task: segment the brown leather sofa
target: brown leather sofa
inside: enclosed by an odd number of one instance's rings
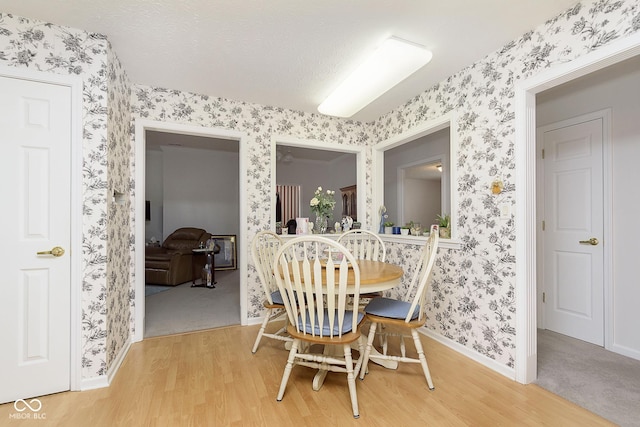
[[[192,265],[193,257],[192,249],[197,248],[211,237],[211,234],[200,228],[184,227],[176,230],[166,238],[161,247],[146,247],[145,256],[145,280],[147,284],[169,285],[174,286],[194,279],[194,266]],[[205,257],[196,257],[195,269],[197,275],[201,271],[204,265]]]

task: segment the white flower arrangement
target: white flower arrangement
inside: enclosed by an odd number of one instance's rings
[[[330,190],[323,191],[322,187],[318,187],[315,192],[313,197],[310,201],[310,205],[312,212],[319,216],[326,216],[333,211],[336,203],[334,197],[336,191]]]

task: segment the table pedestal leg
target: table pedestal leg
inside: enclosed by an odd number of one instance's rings
[[[312,387],[314,391],[319,391],[322,386],[329,370],[324,369],[320,369],[314,377]],[[323,354],[329,356],[335,355],[335,346],[329,345],[325,345],[323,350]]]
[[[314,377],[313,381],[313,385],[312,387],[314,391],[319,391],[322,386],[328,372],[327,370],[319,370],[317,374]]]
[[[370,358],[369,362],[375,363],[388,369],[393,369],[393,370],[397,369],[398,365],[398,361],[388,360],[383,360]],[[365,349],[366,348],[367,338],[365,335],[361,335],[360,339]],[[370,355],[381,355],[381,354],[373,345],[371,350]],[[352,349],[359,350],[358,343],[353,342],[351,346]]]
[[[329,370],[323,369],[319,369],[314,378],[312,387],[314,391],[318,391],[322,386]],[[391,360],[383,360],[370,358],[370,362],[375,363],[389,369],[394,370],[398,368],[398,362]],[[323,350],[323,354],[329,356],[338,356],[338,346],[325,346]],[[381,353],[373,346],[370,355],[381,355]],[[352,349],[359,350],[359,344],[355,342],[351,344]],[[360,338],[363,342],[364,347],[366,347],[366,336],[362,335]],[[365,367],[361,367],[362,370]]]
[[[389,360],[384,360],[371,358],[371,355],[381,355],[381,353],[374,347],[372,347],[372,349],[370,353],[370,357],[369,361],[375,363],[384,367],[388,369],[392,369],[394,370],[398,368],[398,363],[397,361]]]

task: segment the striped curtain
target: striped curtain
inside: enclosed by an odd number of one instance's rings
[[[276,191],[279,196],[281,204],[282,220],[282,224],[284,227],[290,219],[294,219],[300,216],[300,201],[301,187],[298,185],[276,185]]]

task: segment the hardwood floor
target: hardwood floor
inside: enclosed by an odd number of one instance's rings
[[[320,391],[314,392],[311,387],[314,370],[298,366],[294,367],[283,401],[277,403],[276,396],[287,355],[282,343],[264,338],[255,356],[250,351],[259,326],[233,327],[149,339],[133,345],[110,387],[82,392],[67,392],[41,397],[42,407],[40,414],[46,415],[46,422],[32,420],[32,425],[61,426],[314,426],[322,425],[397,426],[516,426],[601,426],[613,424],[533,384],[525,386],[512,381],[426,337],[422,339],[435,386],[435,391],[429,391],[419,365],[402,364],[396,372],[372,364],[364,381],[356,380],[361,419],[353,419],[345,374],[330,373]],[[13,404],[0,405],[0,425],[23,425],[10,415],[16,413]]]

